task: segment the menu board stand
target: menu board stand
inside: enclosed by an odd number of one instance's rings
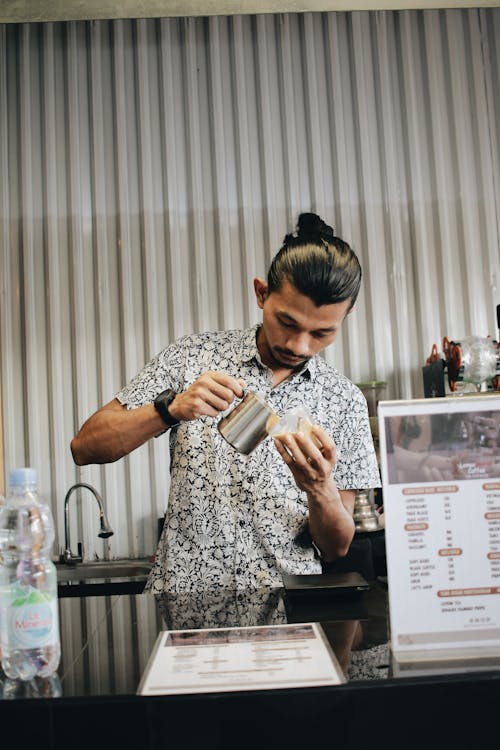
[[[402,401],[379,402],[378,409],[389,597],[391,650],[397,663],[500,657],[500,393]]]

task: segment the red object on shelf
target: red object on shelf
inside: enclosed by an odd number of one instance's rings
[[[459,373],[462,362],[462,350],[459,343],[450,342],[447,337],[443,337],[443,351],[447,365],[448,381],[451,391],[455,391]]]
[[[430,356],[427,358],[425,364],[429,365],[437,361],[438,361],[439,357],[437,346],[436,344],[433,344]]]

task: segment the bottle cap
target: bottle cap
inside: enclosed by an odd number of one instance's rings
[[[11,487],[16,487],[23,486],[27,484],[37,484],[37,473],[36,469],[32,468],[18,468],[10,471],[9,478],[9,483]]]

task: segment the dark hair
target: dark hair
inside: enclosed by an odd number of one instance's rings
[[[296,232],[286,235],[282,246],[274,258],[268,272],[268,293],[279,290],[284,280],[288,280],[298,291],[308,297],[318,306],[342,302],[350,298],[352,307],[356,300],[360,287],[362,272],[357,256],[346,242],[335,236],[333,228],[328,225],[315,213],[303,213],[299,216]]]

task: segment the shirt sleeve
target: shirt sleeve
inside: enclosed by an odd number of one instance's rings
[[[183,346],[183,339],[170,345],[152,359],[115,395],[116,399],[129,408],[135,408],[152,402],[158,394],[169,388],[179,391],[183,389],[184,374],[186,369],[186,356],[187,346]]]
[[[339,489],[369,489],[381,486],[379,467],[370,426],[366,400],[363,394],[356,386],[352,385],[348,401],[342,410],[341,428],[336,439],[338,456],[334,477]]]

